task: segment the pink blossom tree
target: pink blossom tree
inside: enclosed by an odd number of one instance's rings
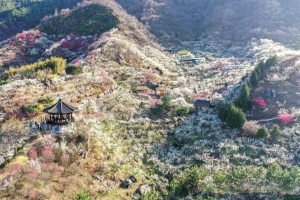
[[[257,107],[265,109],[267,105],[265,101],[261,98],[257,98],[253,99],[253,102]]]
[[[290,123],[293,122],[293,121],[295,117],[294,115],[286,114],[282,114],[279,116],[279,121],[280,119],[281,123],[285,125]]]
[[[37,158],[38,153],[36,149],[32,149],[29,153],[30,154],[28,154],[30,158],[34,159]]]

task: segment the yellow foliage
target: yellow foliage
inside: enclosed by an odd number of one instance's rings
[[[11,68],[9,69],[4,72],[10,76],[21,73],[21,72],[32,71],[37,72],[38,70],[42,70],[48,68],[50,68],[53,72],[54,74],[58,74],[63,71],[65,70],[66,60],[62,58],[52,57],[49,59],[44,60],[46,61],[41,61],[31,64],[26,65],[19,68]]]
[[[27,165],[28,161],[28,157],[26,156],[25,156],[21,155],[23,156],[18,156],[8,165],[17,164]]]
[[[102,88],[92,88],[90,91],[90,92],[92,95],[99,94],[103,93],[104,92],[100,89]]]

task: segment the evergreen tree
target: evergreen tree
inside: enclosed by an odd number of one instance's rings
[[[259,79],[259,75],[258,77],[257,71],[253,71],[250,77],[250,82],[253,87],[257,86]]]
[[[228,115],[225,121],[227,125],[231,128],[236,128],[240,129],[246,121],[246,119],[245,115],[242,110],[238,108],[232,104],[228,109]]]
[[[272,130],[270,132],[270,137],[274,139],[277,139],[281,137],[281,133],[282,134],[278,125],[274,125],[272,128]]]
[[[218,114],[218,117],[223,121],[225,121],[228,115],[228,110],[229,106],[224,104],[220,107]]]
[[[260,75],[261,75],[265,72],[266,68],[265,62],[261,61],[257,66],[257,67],[260,71]]]
[[[264,138],[268,137],[268,129],[264,126],[263,126],[259,128],[256,133],[256,137],[259,138]]]
[[[247,83],[243,86],[240,96],[235,100],[234,104],[238,107],[244,111],[246,111],[250,109],[251,109],[252,103],[250,97],[250,89]]]
[[[268,58],[265,63],[265,68],[267,69],[271,67],[276,65],[277,63],[277,57],[275,56],[271,56],[273,57]]]
[[[171,97],[168,95],[164,96],[163,95],[162,100],[164,109],[169,110],[170,109],[172,104],[171,101]]]
[[[258,80],[260,78],[261,74],[261,73],[260,69],[257,65],[254,71],[257,73]]]

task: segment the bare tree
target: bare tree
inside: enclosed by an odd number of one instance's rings
[[[18,145],[20,138],[24,137],[25,136],[30,132],[29,127],[25,126],[23,122],[16,119],[16,118],[12,118],[8,120],[1,126],[0,132],[4,141],[7,141],[6,145],[7,143],[8,147],[10,144],[14,149],[14,154],[16,154],[17,153]]]

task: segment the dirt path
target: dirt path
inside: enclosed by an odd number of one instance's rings
[[[278,117],[274,117],[274,118],[267,119],[257,120],[257,122],[264,122],[271,121],[277,119],[278,119]]]

